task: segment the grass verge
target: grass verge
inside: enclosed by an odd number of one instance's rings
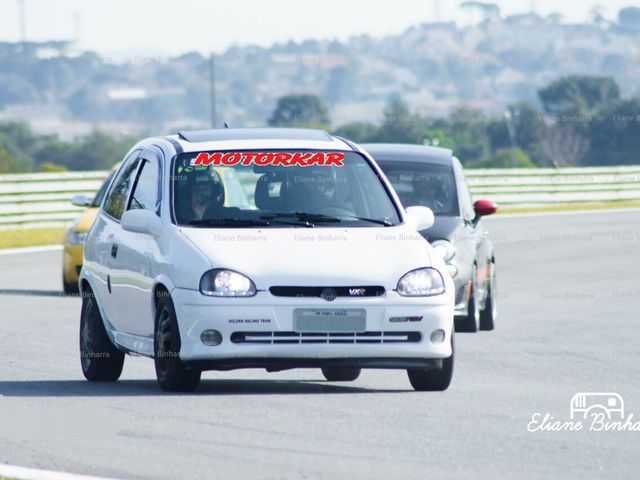
[[[65,230],[67,230],[63,227],[49,227],[45,228],[14,229],[8,230],[0,230],[0,249],[7,248],[13,248],[48,245],[62,244]]]

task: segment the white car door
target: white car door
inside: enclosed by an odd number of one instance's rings
[[[126,231],[119,226],[115,234],[113,243],[117,254],[112,260],[112,289],[115,302],[114,309],[119,319],[121,332],[150,338],[153,334],[153,306],[152,291],[157,269],[156,259],[159,253],[156,238],[147,234]],[[140,162],[127,203],[126,210],[146,209],[160,216],[161,178],[159,155],[154,150],[146,149],[141,153]]]
[[[118,264],[118,245],[116,239],[121,231],[120,220],[126,208],[129,196],[140,165],[140,149],[127,156],[105,199],[96,232],[97,243],[96,247],[99,252],[101,268],[104,272],[105,281],[100,282],[102,286],[99,300],[108,321],[117,331],[121,331],[125,325],[125,319],[122,314],[121,302],[125,300],[120,287],[122,282]]]

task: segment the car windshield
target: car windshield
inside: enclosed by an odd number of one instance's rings
[[[179,155],[174,163],[173,196],[175,218],[179,225],[219,228],[280,227],[369,227],[396,225],[400,220],[397,210],[381,180],[366,159],[356,152],[323,152],[307,151],[268,151],[197,152]]]
[[[395,189],[404,207],[417,205],[429,207],[437,216],[458,216],[459,212],[454,172],[452,166],[429,163],[421,163],[390,161],[379,161],[380,166]]]

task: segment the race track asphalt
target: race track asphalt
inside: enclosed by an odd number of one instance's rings
[[[180,478],[317,478],[382,479],[471,478],[637,478],[640,474],[640,431],[589,431],[588,425],[579,432],[527,431],[534,414],[547,412],[559,421],[569,421],[571,396],[579,392],[615,392],[624,398],[626,412],[640,422],[640,211],[549,216],[489,218],[485,221],[496,246],[499,281],[499,314],[496,331],[458,335],[454,382],[444,393],[414,393],[404,371],[367,370],[353,383],[326,383],[319,370],[298,370],[272,373],[256,370],[206,373],[196,394],[163,394],[156,385],[152,360],[127,356],[122,380],[114,384],[91,384],[83,380],[78,357],[78,324],[80,299],[61,297],[60,251],[0,256],[0,463],[119,478],[175,479]]]

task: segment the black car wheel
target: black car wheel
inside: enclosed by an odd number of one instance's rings
[[[443,360],[443,364],[441,369],[411,369],[407,370],[408,376],[412,387],[417,391],[444,391],[449,387],[453,376],[455,349],[454,334],[452,330],[451,337],[451,344],[452,352],[451,356]]]
[[[490,281],[484,308],[480,314],[480,330],[493,330],[495,327],[495,320],[497,316],[497,305],[496,301],[497,293],[497,283],[495,269],[495,263],[491,262],[491,272]]]
[[[352,381],[356,380],[359,376],[361,372],[361,368],[337,367],[326,367],[322,369],[322,373],[326,380],[331,381]]]
[[[82,371],[86,379],[90,381],[107,381],[112,382],[118,380],[122,372],[124,361],[124,353],[115,347],[108,336],[93,293],[90,289],[83,293],[80,328],[80,351]]]
[[[77,283],[71,282],[67,282],[63,275],[63,292],[65,296],[71,296],[78,295],[79,293],[79,288]]]
[[[478,302],[476,282],[477,267],[474,264],[472,271],[470,291],[467,307],[467,316],[456,317],[456,330],[462,332],[478,332],[480,325],[480,312]]]
[[[166,295],[162,295],[157,302],[154,341],[154,357],[157,380],[162,389],[166,391],[187,392],[193,391],[198,387],[201,376],[201,370],[186,368],[179,357],[180,347],[180,338],[176,315],[171,299]]]

